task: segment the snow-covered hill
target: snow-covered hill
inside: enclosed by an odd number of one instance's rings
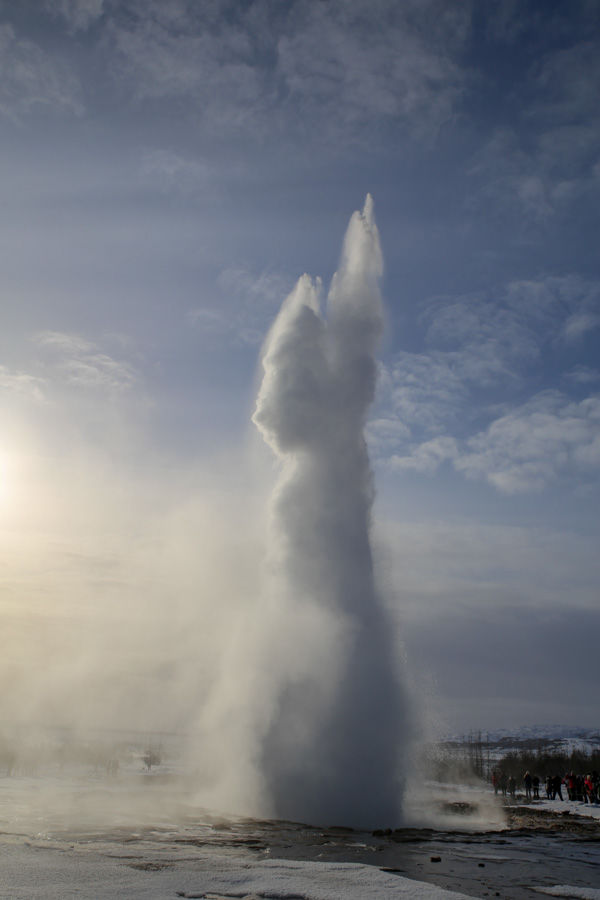
[[[544,745],[557,742],[572,744],[576,746],[578,742],[588,747],[600,747],[600,728],[588,728],[555,724],[522,726],[512,729],[501,729],[473,731],[467,734],[448,734],[441,739],[440,743],[449,744],[461,744],[476,743],[523,746],[529,744],[540,743]]]

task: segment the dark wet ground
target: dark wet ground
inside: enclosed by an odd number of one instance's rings
[[[365,863],[475,897],[499,897],[517,900],[539,896],[530,887],[563,884],[600,887],[600,828],[598,823],[584,820],[566,822],[555,815],[513,810],[510,815],[511,829],[506,831],[476,833],[414,829],[403,829],[381,836],[337,830],[302,829],[298,826],[290,826],[283,833],[279,824],[260,828],[258,833],[235,830],[238,838],[259,841],[271,857]]]
[[[383,866],[397,868],[400,874],[476,897],[499,897],[517,900],[541,896],[531,888],[564,884],[585,887],[600,887],[600,829],[596,823],[589,828],[586,823],[569,822],[569,829],[556,827],[555,815],[549,814],[547,818],[540,814],[537,822],[520,823],[515,815],[514,827],[506,831],[471,834],[456,832],[431,832],[426,835],[394,835],[387,840],[395,847],[385,847],[379,852]],[[527,819],[535,818],[528,814]]]

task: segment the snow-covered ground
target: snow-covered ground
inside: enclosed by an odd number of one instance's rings
[[[214,853],[205,857],[156,868],[139,860],[134,863],[127,859],[126,848],[110,857],[95,852],[57,849],[36,844],[3,846],[0,870],[0,897],[12,900],[61,900],[75,896],[83,900],[162,900],[166,898],[268,898],[286,900],[363,900],[367,898],[405,898],[411,900],[457,900],[465,895],[410,880],[371,866],[342,863],[308,862],[281,860],[254,860],[245,856],[229,857]]]
[[[467,896],[423,883],[373,865],[315,860],[272,859],[269,848],[247,839],[247,826],[243,836],[235,832],[235,822],[212,825],[216,818],[191,805],[186,783],[170,777],[158,766],[153,775],[138,765],[135,770],[115,777],[79,770],[70,773],[0,777],[0,899],[5,900],[61,900],[75,896],[81,900],[162,900],[166,898],[279,898],[285,900],[358,900],[367,897],[448,900]],[[261,826],[258,822],[252,833],[260,838]]]
[[[564,898],[574,898],[574,900],[600,900],[600,889],[592,888],[584,888],[566,885],[558,885],[551,887],[541,887],[533,888],[536,892],[550,896]]]
[[[562,815],[568,814],[576,816],[582,816],[595,819],[600,821],[600,804],[593,804],[576,801],[569,801],[566,796],[566,790],[563,790],[564,800],[557,799],[553,800],[543,799],[532,801],[528,803],[517,797],[518,802],[533,809],[551,812]]]
[[[487,786],[430,783],[417,788],[408,805],[408,842],[356,832],[338,836],[335,829],[312,829],[280,823],[224,819],[193,805],[187,782],[174,772],[148,772],[138,763],[116,777],[80,770],[71,773],[0,777],[0,900],[63,900],[74,896],[82,900],[164,900],[178,897],[211,900],[330,900],[363,898],[422,898],[426,900],[493,895],[502,886],[502,897],[521,898],[531,888],[549,896],[600,900],[593,873],[600,871],[600,854],[594,841],[572,846],[561,861],[556,836],[539,834],[532,838],[512,835],[506,829],[503,804]],[[600,818],[600,807],[543,799],[528,806],[549,813]],[[561,867],[549,872],[546,854]],[[419,828],[434,828],[436,833],[420,832]]]

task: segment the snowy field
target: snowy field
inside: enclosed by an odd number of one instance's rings
[[[558,815],[567,815],[582,816],[588,818],[592,818],[600,821],[600,804],[593,804],[576,801],[569,801],[566,797],[566,789],[563,793],[566,798],[562,801],[559,799],[554,800],[542,799],[529,802],[527,806],[533,809],[538,809],[554,813]]]
[[[33,844],[4,846],[0,879],[0,896],[14,900],[61,900],[68,897],[114,900],[162,900],[166,898],[285,898],[289,900],[353,900],[367,897],[442,900],[466,896],[384,872],[372,866],[354,864],[268,860],[254,860],[244,856],[227,857],[214,853],[201,858],[170,861],[162,866],[156,863],[144,865],[143,860],[133,863],[127,859],[126,851],[112,855],[72,848],[44,847],[37,842]]]
[[[466,896],[412,880],[371,865],[313,860],[272,859],[262,839],[260,822],[249,829],[189,807],[185,783],[165,778],[164,773],[141,773],[108,779],[100,776],[11,777],[0,780],[0,825],[2,832],[2,864],[0,870],[0,897],[12,900],[59,900],[73,896],[80,898],[138,898],[148,900],[171,897],[242,898],[288,898],[292,900],[337,900],[369,897],[448,898]]]
[[[504,808],[488,788],[427,784],[409,800],[407,827],[386,837],[339,828],[315,828],[287,823],[235,819],[212,814],[195,805],[187,780],[160,767],[148,773],[138,764],[114,777],[82,770],[65,774],[0,777],[0,897],[4,900],[38,900],[137,898],[184,898],[269,900],[353,900],[357,898],[436,898],[500,896],[512,900],[539,895],[600,900],[600,855],[596,838],[574,842],[559,833],[525,835],[507,830]],[[542,800],[527,807],[554,815],[559,823],[572,819],[584,822],[599,818],[600,808],[557,801]]]

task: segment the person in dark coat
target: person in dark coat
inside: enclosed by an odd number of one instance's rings
[[[499,784],[502,796],[506,797],[507,791],[507,776],[503,771],[499,778]]]
[[[561,788],[562,784],[562,779],[560,775],[555,775],[553,778],[553,799],[555,799],[557,794],[561,801],[563,800],[562,792]]]
[[[496,770],[493,770],[491,776],[491,780],[495,795],[499,794],[498,793],[499,787],[499,781],[498,774]]]

